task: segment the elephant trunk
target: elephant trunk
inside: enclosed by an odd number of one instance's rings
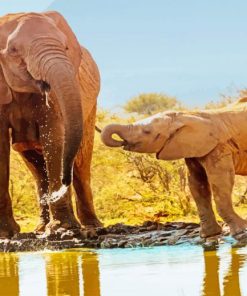
[[[129,130],[130,125],[111,124],[110,124],[103,129],[101,135],[102,142],[106,145],[110,147],[119,147],[125,145],[126,141],[126,137]],[[113,134],[117,134],[121,139],[122,137],[123,141],[116,140],[112,138]]]
[[[62,183],[67,186],[71,184],[73,162],[76,155],[79,149],[82,138],[82,109],[80,92],[78,83],[77,83],[73,73],[68,72],[68,69],[59,64],[59,66],[55,65],[49,69],[49,71],[46,76],[46,80],[49,84],[57,99],[64,123],[64,141],[63,158],[62,162],[63,170]]]
[[[41,83],[42,86],[47,86],[42,90],[45,91],[50,90],[54,99],[53,104],[58,107],[58,109],[61,113],[64,124],[64,135],[61,137],[64,138],[63,147],[62,163],[62,183],[67,186],[71,184],[72,178],[72,172],[73,162],[82,140],[82,125],[83,127],[81,98],[79,84],[77,80],[75,69],[67,57],[63,49],[53,44],[51,51],[48,45],[48,50],[44,49],[45,47],[35,45],[34,51],[30,50],[29,61],[29,71],[34,78]]]

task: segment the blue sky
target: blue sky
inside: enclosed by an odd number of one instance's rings
[[[247,20],[246,16],[247,6],[247,1],[241,0],[232,1],[224,0],[213,1],[181,0],[92,0],[88,1],[78,0],[57,0],[53,1],[45,0],[0,0],[0,14],[16,11],[40,11],[48,9],[58,10],[66,17],[81,43],[91,51],[100,69],[102,81],[102,86],[99,101],[100,106],[107,108],[123,105],[126,100],[143,92],[163,92],[176,97],[188,106],[203,106],[206,102],[219,99],[220,94],[233,94],[239,89],[247,87]]]

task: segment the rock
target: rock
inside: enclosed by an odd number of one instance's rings
[[[47,248],[55,250],[65,249],[69,248],[73,248],[75,244],[76,243],[72,240],[65,240],[63,241],[49,241],[47,245]]]
[[[118,234],[125,234],[130,233],[136,228],[135,226],[125,225],[121,223],[117,223],[117,224],[107,227],[106,230],[107,233]]]
[[[158,223],[157,222],[149,221],[145,221],[142,225],[142,227],[149,227],[154,225]]]
[[[199,225],[196,223],[188,223],[186,227],[184,228],[189,229],[198,229],[199,232]]]
[[[205,243],[206,241],[206,239],[204,238],[202,238],[199,236],[193,239],[193,243],[196,245],[201,245]]]
[[[206,240],[202,245],[203,249],[206,251],[212,251],[217,250],[219,245],[219,241],[216,239],[214,240]]]
[[[187,228],[183,229],[179,228],[180,229],[176,231],[175,235],[178,237],[180,237],[188,233],[189,233],[189,232]]]
[[[104,235],[108,234],[107,233],[107,229],[104,227],[99,227],[95,229],[97,236]]]
[[[65,231],[65,232],[61,234],[61,238],[62,240],[66,240],[73,239],[75,235],[75,233],[73,231],[69,230]]]
[[[84,237],[84,239],[87,238],[85,239],[89,238],[93,239],[98,237],[97,230],[93,228],[84,228],[86,229],[81,229],[78,235],[80,237],[83,239]]]
[[[176,243],[179,239],[179,237],[175,235],[171,237],[167,240],[167,244],[170,245],[175,245]]]
[[[3,252],[40,251],[45,249],[56,250],[71,248],[124,248],[147,247],[170,245],[188,244],[197,245],[202,245],[205,250],[213,250],[217,248],[218,244],[222,242],[222,236],[217,238],[205,239],[200,238],[199,233],[199,225],[195,223],[173,222],[168,222],[164,224],[152,221],[148,221],[139,226],[133,226],[121,224],[121,223],[107,227],[100,227],[95,229],[67,230],[61,227],[56,230],[55,233],[39,235],[34,233],[24,233],[15,235],[12,239],[0,239],[0,251]],[[247,244],[247,240],[245,234],[241,234],[242,242],[236,246],[242,246]],[[224,230],[224,234],[228,234],[228,232]],[[224,236],[225,240],[228,236]]]
[[[243,231],[239,233],[238,233],[233,236],[235,240],[236,239],[238,241],[245,243],[247,243],[247,231]]]
[[[112,248],[117,247],[117,241],[113,239],[109,238],[105,239],[105,240],[101,242],[100,247],[103,248]]]
[[[127,242],[124,240],[120,240],[117,245],[119,249],[120,248],[124,248],[125,247]]]
[[[34,232],[31,232],[27,233],[17,233],[11,238],[14,240],[29,239],[36,239],[36,234]]]

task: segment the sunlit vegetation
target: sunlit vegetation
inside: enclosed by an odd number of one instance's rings
[[[106,225],[119,222],[135,224],[148,220],[165,222],[163,221],[179,220],[198,221],[194,203],[187,185],[186,174],[186,168],[183,160],[175,161],[157,161],[154,155],[141,154],[137,154],[124,151],[120,148],[110,148],[106,147],[101,143],[99,133],[96,131],[95,140],[94,154],[92,166],[92,183],[95,205],[98,216]],[[38,206],[35,191],[35,184],[31,175],[25,166],[18,154],[12,152],[11,159],[11,169],[10,192],[12,197],[15,214],[19,223],[22,225],[24,230],[32,228],[37,221],[38,215]],[[245,196],[247,185],[245,177],[236,177],[236,182],[233,197],[235,206],[238,212],[242,214],[246,213],[247,205],[247,200]],[[141,115],[120,117],[105,111],[99,111],[97,118],[97,125],[102,128],[107,124],[114,122],[133,122],[145,113],[140,112]],[[175,103],[179,106],[179,101]],[[170,109],[169,103],[167,108]]]
[[[247,89],[243,89],[238,91],[237,92],[234,96],[231,96],[223,94],[220,96],[220,100],[216,101],[211,101],[204,106],[205,109],[215,109],[222,108],[237,101],[240,98],[246,97],[247,95]]]
[[[12,151],[11,155],[10,176],[10,181],[9,190],[12,198],[12,202],[14,209],[14,213],[16,218],[19,223],[28,229],[30,224],[30,227],[34,226],[37,221],[38,217],[38,205],[37,201],[35,183],[33,178],[31,174],[27,169],[21,157],[17,153]]]
[[[124,106],[124,110],[131,113],[133,112],[134,113],[146,115],[151,115],[158,112],[166,110],[179,109],[181,109],[181,104],[175,97],[171,97],[165,94],[161,93],[144,93],[130,99]]]

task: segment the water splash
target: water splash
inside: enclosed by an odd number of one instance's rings
[[[54,203],[60,200],[66,193],[68,189],[68,187],[64,185],[62,185],[58,191],[54,191],[49,198],[49,203]]]
[[[40,198],[39,203],[42,205],[46,205],[48,200],[49,200],[49,195],[47,194],[43,194]]]

